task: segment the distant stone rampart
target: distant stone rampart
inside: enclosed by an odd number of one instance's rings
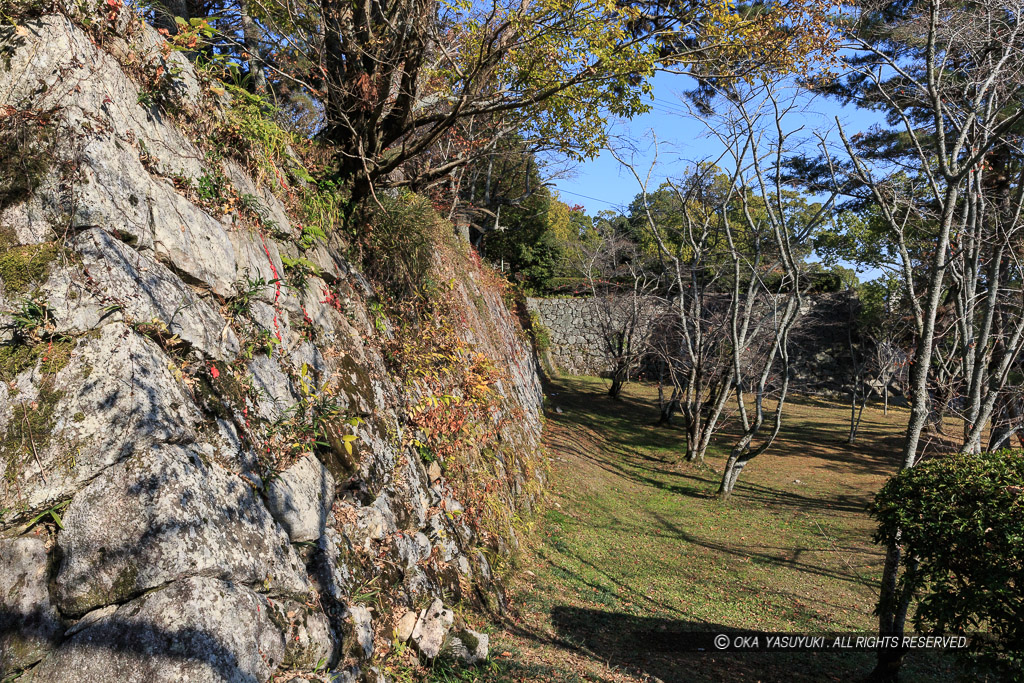
[[[851,365],[848,347],[849,309],[848,294],[840,292],[807,295],[804,299],[804,309],[791,338],[791,380],[795,389],[809,393],[832,395],[841,393],[851,380]],[[612,364],[604,334],[615,318],[609,315],[607,302],[591,297],[528,298],[527,307],[545,328],[549,341],[546,353],[557,371],[571,375],[602,376],[610,371]],[[663,305],[656,297],[645,299],[645,323],[649,323]]]
[[[602,376],[612,369],[612,358],[609,352],[608,339],[610,330],[622,329],[625,319],[632,314],[630,301],[622,300],[612,304],[608,299],[596,298],[555,297],[551,298],[528,298],[527,307],[544,327],[550,340],[547,350],[550,360],[558,371],[572,375]],[[641,336],[656,316],[660,301],[653,297],[643,299],[638,319]]]

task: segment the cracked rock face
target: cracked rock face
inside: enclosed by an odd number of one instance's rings
[[[234,357],[239,352],[239,343],[228,323],[209,303],[197,296],[165,266],[130,248],[102,229],[96,228],[84,232],[74,238],[72,245],[82,257],[91,285],[101,290],[104,304],[118,306],[123,316],[136,322],[149,323],[155,319],[166,324],[169,334],[173,334],[208,358],[225,361]],[[82,301],[69,302],[69,307],[81,308]]]
[[[261,417],[271,422],[280,419],[293,409],[297,403],[291,379],[285,374],[280,366],[266,355],[258,355],[249,362],[248,368],[251,374],[259,396],[257,407],[258,412]]]
[[[32,434],[33,447],[18,453],[5,454],[9,476],[0,481],[0,508],[23,510],[22,517],[43,510],[68,497],[108,467],[154,443],[187,443],[196,440],[195,426],[199,419],[199,412],[169,370],[166,357],[154,343],[118,322],[103,327],[96,336],[82,337],[71,353],[69,362],[53,379],[50,392],[28,402],[29,391],[22,392],[20,400],[12,401],[10,411],[45,411],[53,413],[49,434]],[[43,381],[33,375],[29,378],[36,387]],[[11,481],[16,471],[19,480],[16,485]]]
[[[249,483],[214,464],[204,464],[197,453],[185,446],[157,446],[107,470],[76,497],[64,516],[65,529],[57,536],[64,557],[56,578],[56,599],[63,612],[76,615],[106,604],[123,602],[145,591],[191,575],[214,576],[281,594],[301,596],[310,589],[304,569],[282,530],[274,522]]]
[[[55,647],[63,630],[60,617],[50,600],[48,588],[50,564],[43,541],[35,537],[21,537],[12,539],[0,539],[0,605],[0,678],[34,664]]]
[[[267,487],[266,500],[269,511],[288,534],[292,542],[316,541],[323,535],[334,499],[335,485],[333,477],[315,456],[307,455],[273,479]]]
[[[148,683],[207,682],[249,683],[267,680],[286,656],[283,634],[272,621],[266,598],[240,585],[204,577],[192,577],[175,583],[125,604],[77,633],[57,651],[46,658],[25,679],[34,683],[77,683],[81,681],[144,681]]]
[[[0,282],[0,422],[0,679],[14,673],[26,681],[232,682],[259,683],[318,668],[337,681],[384,680],[368,662],[378,652],[371,609],[352,600],[360,586],[375,585],[404,614],[401,634],[430,659],[448,647],[469,662],[483,655],[466,633],[450,635],[453,616],[435,596],[452,593],[451,577],[487,575],[486,560],[473,557],[474,533],[462,520],[447,525],[437,510],[461,511],[439,466],[428,472],[405,438],[411,389],[387,361],[387,347],[400,329],[372,304],[373,288],[344,257],[349,248],[340,232],[302,251],[296,243],[299,225],[289,223],[296,190],[285,167],[257,182],[240,154],[214,160],[205,153],[216,140],[191,139],[178,124],[193,116],[212,125],[230,104],[228,97],[207,97],[187,55],[167,48],[162,36],[122,11],[114,35],[56,14],[0,27],[0,109],[50,111],[55,155],[31,196],[0,210],[0,248],[51,254],[25,283]],[[538,450],[541,393],[534,358],[497,288],[475,270],[453,273],[461,335],[502,369],[500,409],[487,418],[517,455]],[[160,63],[175,73],[171,90],[183,109],[176,114],[140,104],[136,67]],[[228,194],[259,204],[260,224],[242,210],[218,216],[184,186],[223,171]],[[54,321],[46,336],[18,333],[9,312],[27,297],[46,306]],[[496,452],[510,491],[517,491],[530,470]],[[306,259],[320,269],[299,287],[284,267],[285,259]],[[51,539],[16,537],[30,520]],[[299,448],[315,451],[292,463]]]
[[[97,49],[91,39],[66,17],[56,15],[25,23],[27,48],[12,51],[9,73],[17,76],[0,81],[0,103],[29,101],[40,110],[59,105],[72,130],[94,132],[77,136],[82,146],[83,182],[74,187],[74,226],[114,226],[139,247],[152,248],[154,225],[160,221],[149,208],[161,196],[160,185],[166,185],[151,176],[140,160],[140,155],[148,154],[162,172],[197,177],[202,173],[201,152],[163,117],[155,117],[138,103],[140,88],[125,76],[113,56]],[[160,37],[148,26],[136,31],[138,59],[164,59],[160,54]],[[182,83],[192,80],[192,97],[196,96],[194,73],[183,55],[173,53],[166,58],[182,70]],[[99,133],[107,125],[111,134]]]

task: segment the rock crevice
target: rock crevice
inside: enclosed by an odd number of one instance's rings
[[[209,106],[203,83],[182,53],[162,51],[163,37],[125,12],[115,34],[96,42],[69,12],[0,28],[0,111],[51,111],[47,125],[62,147],[27,197],[0,207],[0,387],[0,676],[22,672],[27,681],[266,681],[283,671],[332,670],[341,681],[363,676],[388,647],[403,615],[452,604],[508,543],[470,522],[470,510],[435,459],[430,475],[409,435],[409,406],[418,395],[387,363],[383,347],[398,329],[367,306],[372,290],[334,236],[303,253],[289,237],[302,232],[290,221],[286,187],[265,188],[235,160],[211,161],[172,117],[148,105],[124,65],[137,59],[173,61],[182,109]],[[539,481],[540,387],[532,351],[498,290],[463,257],[452,299],[468,349],[487,356],[500,373],[495,410],[476,417],[481,431],[498,434],[502,505],[527,507]],[[217,171],[235,194],[257,200],[272,229],[247,224],[238,208],[218,217],[172,181],[202,177]],[[463,628],[449,638],[450,623],[429,635],[417,624],[425,658],[447,652],[471,662],[486,656],[486,640]],[[300,288],[287,283],[284,263],[301,258],[317,267]],[[308,439],[311,425],[328,425]]]

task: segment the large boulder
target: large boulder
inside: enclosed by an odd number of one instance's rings
[[[23,371],[18,382],[19,394],[6,405],[0,404],[0,412],[8,411],[20,419],[10,420],[5,434],[0,434],[0,456],[6,464],[6,476],[0,479],[0,509],[11,509],[23,518],[67,499],[105,469],[156,443],[187,443],[195,441],[199,412],[169,368],[169,359],[157,345],[119,322],[103,326],[97,333],[82,337],[70,352],[61,349],[70,342],[55,342],[45,354],[48,360]],[[66,354],[66,365],[53,376],[46,375],[59,353]],[[26,421],[31,428],[16,433]]]
[[[206,301],[200,298],[166,267],[114,238],[106,231],[95,227],[82,233],[70,241],[73,248],[81,255],[93,296],[107,306],[116,306],[127,319],[136,323],[151,323],[158,321],[166,326],[168,335],[174,335],[206,357],[224,361],[230,361],[239,351],[238,340],[225,319]],[[59,321],[71,318],[75,309],[82,310],[82,301],[64,298],[69,309],[66,313],[59,309],[54,312]],[[52,308],[55,297],[49,296]]]
[[[284,633],[274,622],[266,598],[241,585],[205,577],[192,577],[154,591],[125,604],[81,630],[28,674],[25,680],[31,683],[78,683],[82,681],[114,681],[156,683],[254,683],[268,680],[285,659]]]
[[[301,597],[310,589],[303,567],[283,531],[277,526],[249,482],[213,464],[204,463],[196,451],[184,446],[167,445],[150,448],[104,473],[77,495],[64,516],[65,529],[57,537],[63,557],[56,579],[56,601],[64,613],[81,614],[98,606],[125,601],[147,590],[192,575],[214,576],[280,594]]]
[[[63,136],[61,150],[65,155],[76,154],[80,180],[71,186],[72,197],[44,197],[70,213],[73,227],[101,226],[115,232],[141,249],[155,248],[169,258],[187,254],[186,268],[204,276],[213,275],[214,289],[224,289],[227,268],[235,262],[215,263],[225,253],[217,249],[204,254],[201,248],[215,244],[218,228],[206,233],[217,221],[208,216],[182,230],[185,221],[195,219],[197,209],[188,210],[171,196],[175,193],[169,182],[150,172],[150,167],[165,176],[200,177],[204,172],[203,153],[168,119],[139,104],[140,90],[112,55],[99,49],[95,41],[65,16],[51,15],[0,31],[7,72],[18,77],[0,79],[0,103],[27,103],[39,110],[59,107],[59,117],[70,132]],[[162,54],[163,39],[142,23],[133,21],[135,46],[121,50],[129,59],[160,63],[179,72],[184,103],[198,103],[198,90],[190,63],[181,53]],[[54,218],[46,212],[29,210],[26,215],[47,224]],[[159,248],[153,232],[157,223],[165,225]],[[172,228],[182,235],[169,235]],[[179,248],[188,241],[190,249]]]
[[[292,542],[317,541],[323,534],[329,519],[335,492],[335,483],[333,478],[317,457],[310,454],[299,459],[296,463],[273,478],[267,487],[266,497],[267,505],[271,513],[288,534]]]
[[[157,259],[174,268],[183,279],[199,286],[208,287],[215,293],[222,296],[230,296],[236,293],[236,262],[233,246],[225,226],[167,185],[159,185],[152,188],[149,198],[154,219],[152,225],[154,243],[153,248]]]

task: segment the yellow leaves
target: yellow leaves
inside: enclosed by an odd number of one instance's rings
[[[442,404],[446,406],[451,405],[453,397],[447,395],[443,396],[428,395],[424,399],[425,404],[430,407],[435,408]]]
[[[359,438],[355,435],[343,435],[342,438],[345,450],[349,456],[353,456],[353,443]]]
[[[406,412],[409,427],[406,431],[406,442],[429,456],[443,461],[482,446],[491,439],[496,428],[493,414],[503,397],[491,387],[503,376],[487,355],[478,351],[461,336],[466,326],[463,302],[458,300],[464,290],[454,281],[438,279],[437,285],[415,313],[415,318],[396,314],[395,319],[416,320],[401,327],[398,338],[392,347],[411,400]]]
[[[747,79],[755,78],[759,72],[792,73],[797,72],[806,73],[812,65],[829,64],[838,46],[836,32],[830,21],[840,6],[830,0],[797,0],[790,2],[758,6],[758,10],[740,9],[720,1],[707,5],[694,20],[695,31],[692,37],[703,48],[699,51],[677,55],[672,61],[678,64],[689,63],[699,70],[733,72]]]
[[[497,96],[511,102],[526,101],[544,92],[539,103],[523,108],[524,135],[553,141],[574,158],[593,156],[605,141],[605,113],[628,116],[648,109],[640,97],[646,87],[642,77],[651,74],[656,57],[653,44],[633,40],[627,28],[635,19],[637,8],[624,8],[612,0],[537,0],[500,7],[447,0],[441,6],[456,20],[446,55],[448,61],[437,69],[433,88],[457,93],[474,84],[466,83],[466,74],[478,73],[478,61],[499,43],[508,51],[496,69]]]

